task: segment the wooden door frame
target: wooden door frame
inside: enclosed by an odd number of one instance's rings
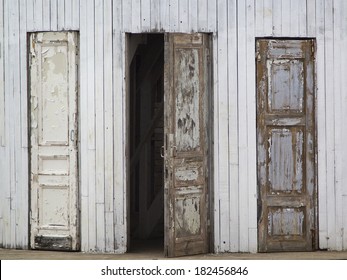
[[[255,61],[256,78],[255,83],[256,103],[256,112],[258,109],[258,86],[257,75],[258,71],[257,66],[257,60],[259,54],[257,50],[257,42],[260,40],[281,40],[283,41],[288,40],[297,41],[308,40],[312,41],[312,50],[314,57],[313,65],[314,69],[313,74],[313,87],[314,91],[313,108],[313,117],[314,125],[313,123],[314,131],[313,135],[314,147],[314,183],[313,206],[314,214],[313,221],[315,229],[312,234],[312,246],[313,250],[319,250],[319,198],[318,193],[319,189],[318,166],[318,150],[319,146],[318,139],[317,104],[318,97],[317,78],[317,58],[316,60],[317,52],[317,37],[278,37],[266,36],[264,37],[255,37],[255,54],[256,52]],[[257,177],[257,250],[259,253],[259,223],[261,208],[261,194],[260,185],[258,181],[258,137],[256,139],[257,145],[256,157]],[[257,112],[256,113],[256,135],[258,135],[258,117]]]
[[[208,147],[209,151],[207,159],[207,164],[209,172],[208,176],[208,201],[209,205],[208,214],[209,220],[207,236],[208,236],[209,251],[214,252],[215,245],[214,242],[214,193],[214,120],[214,87],[213,83],[214,77],[214,49],[216,41],[213,38],[214,33],[210,32],[196,32],[207,34],[209,39],[210,57],[209,82],[210,95],[208,97],[208,120],[207,131],[208,137]],[[125,252],[129,251],[131,242],[130,237],[130,171],[130,121],[130,65],[131,61],[129,61],[129,35],[154,34],[164,34],[163,43],[165,48],[165,34],[172,34],[178,32],[150,32],[146,33],[126,32],[125,35],[124,50],[125,58],[124,63],[125,67],[124,72],[125,81],[124,100],[125,110],[124,114],[125,118],[125,127],[126,131],[125,136],[125,155],[128,155],[125,162],[125,197],[124,218],[126,234],[125,235],[126,240],[125,245]],[[164,97],[166,93],[165,86],[165,81],[164,84]],[[164,228],[166,223],[164,214]],[[195,34],[193,33],[181,33],[184,34]],[[164,59],[164,69],[165,67],[165,57]],[[163,201],[164,207],[165,209],[165,201]],[[163,255],[164,253],[164,243],[163,245]],[[164,235],[166,234],[164,229]]]

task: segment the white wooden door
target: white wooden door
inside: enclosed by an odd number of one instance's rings
[[[41,33],[31,33],[30,38],[30,52],[29,56],[30,82],[30,167],[31,205],[30,217],[31,231],[31,248],[36,249],[59,250],[79,250],[78,190],[77,129],[78,64],[78,34],[74,32],[43,32]]]
[[[209,80],[210,76],[209,65],[209,37],[205,34],[166,34],[165,39],[165,69],[164,73],[165,95],[164,131],[165,169],[164,175],[165,187],[164,197],[165,201],[165,253],[169,256],[179,256],[205,253],[209,251],[209,217],[208,184],[209,180],[208,159],[208,130],[209,125],[208,108],[208,101],[211,95]]]

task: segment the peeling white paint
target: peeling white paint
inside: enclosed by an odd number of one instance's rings
[[[176,135],[177,143],[176,143],[178,150],[183,151],[195,150],[201,145],[200,140],[200,101],[200,75],[199,50],[194,48],[186,49],[176,49],[175,54],[175,80],[176,90],[175,88],[176,96]]]
[[[43,33],[34,33],[30,35],[31,45],[30,73],[31,127],[31,202],[30,206],[32,215],[31,230],[31,248],[37,248],[73,250],[78,249],[79,243],[78,237],[77,204],[77,150],[76,141],[71,141],[70,138],[75,138],[74,134],[77,129],[76,119],[77,107],[77,82],[76,67],[77,62],[76,49],[71,42],[77,40],[76,33],[66,32],[47,32]]]

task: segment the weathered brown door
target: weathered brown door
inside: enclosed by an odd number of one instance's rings
[[[314,40],[257,40],[257,137],[258,149],[257,153],[259,198],[258,203],[258,239],[260,252],[277,251],[310,251],[314,249],[316,228],[315,215],[316,180],[315,171],[315,136],[314,113],[314,97],[315,93],[314,80]]]
[[[209,251],[208,216],[208,162],[207,158],[208,150],[208,135],[207,131],[208,125],[208,99],[211,94],[209,83],[209,40],[208,35],[198,34],[167,34],[165,38],[165,71],[164,75],[165,85],[165,137],[164,142],[165,160],[165,172],[164,176],[165,186],[165,254],[169,256],[178,256],[205,253]]]

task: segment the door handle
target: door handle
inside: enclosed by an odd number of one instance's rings
[[[164,146],[161,146],[160,153],[161,158],[164,158]]]
[[[74,142],[75,140],[75,132],[73,128],[70,132],[70,138],[71,142]]]
[[[176,157],[177,153],[177,146],[173,145],[175,146],[171,146],[172,150],[172,156],[175,157]]]

